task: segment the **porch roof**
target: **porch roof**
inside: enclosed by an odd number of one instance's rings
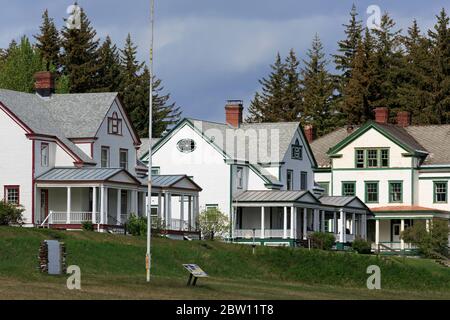
[[[173,188],[178,189],[184,189],[194,191],[202,191],[202,188],[198,185],[190,178],[186,175],[152,175],[152,188],[161,189],[169,189]],[[147,185],[148,179],[147,175],[139,178],[142,185]]]
[[[360,200],[357,196],[324,196],[320,198],[319,199],[319,200],[323,205],[335,207],[356,207],[370,211],[370,209],[366,206],[364,202]]]
[[[387,206],[371,208],[371,210],[375,216],[374,219],[381,219],[385,218],[389,219],[402,218],[420,218],[431,217],[444,218],[449,217],[449,211],[442,210],[438,209],[419,206],[415,205],[411,206],[405,205],[407,206]]]
[[[79,183],[92,182],[104,182],[108,181],[122,183],[134,184],[139,185],[139,181],[127,171],[121,168],[54,168],[37,177],[35,182],[44,182],[48,183],[55,182]]]
[[[319,200],[309,191],[297,191],[275,190],[248,190],[242,192],[233,197],[233,202],[299,202],[304,201],[316,204],[320,204]]]

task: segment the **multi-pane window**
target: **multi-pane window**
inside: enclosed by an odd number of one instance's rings
[[[287,170],[287,174],[286,185],[287,190],[292,190],[293,188],[293,171],[291,170]]]
[[[122,149],[120,151],[120,168],[127,170],[128,168],[128,150]]]
[[[18,186],[5,186],[5,198],[8,203],[19,205],[20,201],[20,187]]]
[[[108,118],[108,133],[111,134],[121,135],[122,133],[122,120],[118,118],[117,112],[113,112],[112,116]]]
[[[307,172],[302,171],[300,177],[301,175],[300,186],[300,190],[307,190]]]
[[[293,145],[291,146],[291,150],[292,154],[291,155],[292,159],[296,159],[301,160],[302,158],[302,147],[297,139]]]
[[[329,189],[330,183],[328,182],[318,182],[318,183],[324,190],[324,194],[322,195],[326,196],[329,196],[330,194]]]
[[[378,191],[378,182],[366,182],[365,185],[366,201],[364,202],[371,203],[377,203],[378,201],[379,192]]]
[[[47,143],[41,143],[41,166],[44,167],[48,167],[49,163],[49,144]]]
[[[109,147],[102,147],[101,150],[101,166],[102,168],[106,168],[110,166],[109,155]]]
[[[356,190],[355,182],[353,181],[349,182],[342,182],[342,196],[355,196]]]
[[[237,187],[237,188],[242,189],[243,187],[243,167],[237,167],[236,179]]]
[[[359,168],[364,168],[365,164],[364,151],[365,150],[357,149],[355,153],[355,158],[356,167]]]
[[[389,182],[389,202],[402,202],[402,182],[400,181],[397,181],[393,182]]]
[[[160,173],[160,167],[152,167],[151,172],[152,175],[159,175]]]
[[[448,185],[446,181],[437,181],[435,182],[434,183],[434,202],[437,203],[446,203],[447,201],[447,187]]]
[[[368,149],[355,149],[355,168],[380,168],[389,167],[389,149],[383,148],[372,148]]]

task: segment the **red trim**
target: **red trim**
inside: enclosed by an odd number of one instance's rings
[[[33,133],[33,130],[32,130],[21,120],[12,112],[1,102],[0,103],[0,109],[1,109],[15,122],[23,129],[29,134]]]
[[[32,140],[32,222],[34,225],[35,221],[35,140]]]
[[[18,201],[17,205],[20,205],[20,185],[5,185],[4,188],[4,199],[6,202],[10,202],[8,200],[7,192],[10,188],[12,190],[17,189],[18,193]]]

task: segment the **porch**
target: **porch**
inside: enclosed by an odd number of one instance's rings
[[[336,204],[336,200],[342,200],[341,197],[327,197],[323,199],[317,199],[309,191],[246,191],[236,196],[233,202],[232,231],[232,239],[237,242],[246,243],[255,243],[265,245],[271,245],[275,242],[281,245],[294,245],[302,240],[306,240],[310,234],[317,231],[330,233],[334,235],[336,242],[343,243],[351,242],[357,237],[366,238],[367,234],[366,229],[367,209],[359,199],[344,199],[348,202]],[[357,205],[353,206],[349,205],[352,201]]]

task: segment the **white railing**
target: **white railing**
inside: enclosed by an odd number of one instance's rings
[[[189,225],[187,221],[179,219],[170,219],[166,224],[166,228],[170,230],[178,230],[185,231],[189,230]]]
[[[85,221],[92,221],[92,212],[70,212],[69,216],[70,218],[71,219],[67,219],[67,212],[60,212],[50,211],[49,215],[44,221],[41,225],[43,226],[47,221],[47,224],[80,224]]]
[[[234,234],[235,237],[242,238],[251,239],[254,235],[255,237],[256,238],[261,238],[261,229],[255,229],[253,233],[253,229],[235,229]],[[284,234],[284,230],[282,229],[267,229],[265,230],[264,231],[264,238],[283,238]],[[286,234],[287,238],[290,238],[290,229],[287,229]]]
[[[379,243],[394,250],[401,250],[401,243],[399,242],[381,242]],[[417,246],[414,245],[410,243],[406,243],[405,241],[404,245],[404,249],[417,249]],[[372,246],[373,249],[378,249],[375,243],[373,243]]]

